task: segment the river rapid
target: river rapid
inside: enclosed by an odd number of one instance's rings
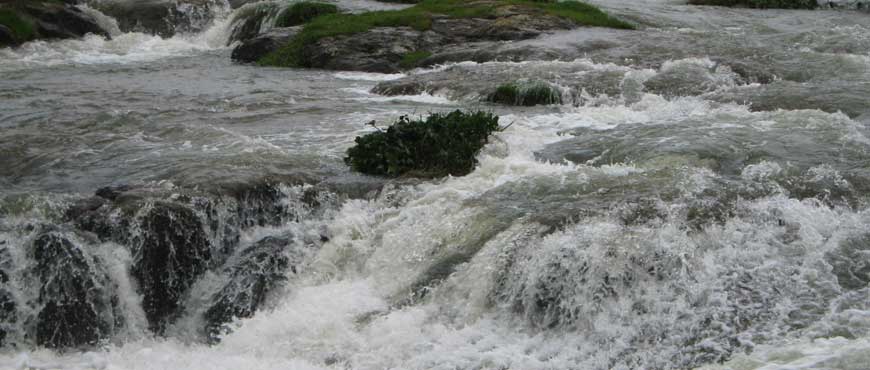
[[[232,63],[227,43],[234,15],[227,5],[204,31],[166,38],[114,30],[112,37],[30,43],[0,52],[0,279],[14,304],[15,319],[0,320],[10,344],[0,349],[0,369],[591,369],[818,369],[867,370],[870,365],[870,94],[870,14],[851,10],[779,11],[693,7],[666,0],[597,0],[591,2],[642,26],[638,31],[580,29],[522,42],[517,45],[571,51],[572,58],[555,61],[457,63],[392,75],[257,67]],[[69,210],[107,187],[136,188],[145,213],[166,203],[192,210],[213,253],[209,263],[183,295],[180,314],[154,335],[135,279],[136,241],[147,237],[147,222],[121,224],[129,239],[94,237],[101,229],[69,220]],[[461,108],[491,110],[505,127],[479,154],[479,166],[468,176],[424,181],[385,181],[352,174],[341,160],[355,138],[404,114],[421,115]],[[39,290],[31,249],[45,233],[62,236],[104,274],[98,287],[115,318],[111,336],[95,348],[55,350],[35,346]],[[211,299],[234,274],[226,267],[266,237],[283,237],[279,250],[295,263],[253,316],[233,321],[211,345],[202,324]],[[562,89],[565,105],[505,107],[481,102],[476,82],[508,77],[545,79]],[[405,80],[437,82],[438,89],[417,95],[381,96],[370,91],[379,84]],[[356,10],[396,6],[373,2],[343,0],[340,5]],[[265,186],[269,189],[265,202],[227,194],[255,194]]]

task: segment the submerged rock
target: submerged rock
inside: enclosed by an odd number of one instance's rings
[[[210,243],[200,219],[191,209],[168,202],[156,202],[145,212],[140,221],[141,233],[138,244],[133,247],[134,260],[131,270],[132,276],[137,280],[143,299],[142,304],[151,329],[157,333],[163,333],[167,326],[174,321],[183,309],[182,302],[188,290],[198,277],[204,273],[212,256]]]
[[[241,252],[236,262],[226,268],[226,273],[230,276],[229,280],[220,291],[213,296],[211,307],[204,313],[205,328],[209,341],[214,342],[218,341],[220,336],[226,332],[224,325],[236,318],[244,318],[251,317],[263,302],[267,293],[285,281],[287,271],[296,272],[296,266],[302,261],[302,253],[294,243],[292,237],[268,237],[263,239]]]
[[[859,237],[854,237],[843,241],[837,249],[826,254],[825,258],[832,267],[832,271],[837,278],[838,283],[844,290],[858,290],[870,287],[870,235],[863,235]]]
[[[232,60],[244,63],[253,63],[287,43],[301,30],[301,27],[289,27],[287,28],[274,28],[265,33],[248,40],[244,41],[232,51]]]
[[[58,232],[49,231],[37,236],[33,243],[32,256],[35,262],[33,272],[40,282],[38,302],[40,306],[36,319],[36,341],[38,345],[53,348],[64,348],[97,345],[100,341],[110,337],[121,323],[120,316],[115,312],[118,303],[114,285],[98,260]]]

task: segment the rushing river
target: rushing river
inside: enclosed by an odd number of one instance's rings
[[[81,40],[33,42],[16,49],[0,49],[0,279],[15,304],[16,319],[0,323],[12,344],[0,349],[0,369],[591,369],[869,369],[870,365],[870,207],[870,15],[856,11],[767,11],[689,7],[670,1],[599,0],[594,3],[645,27],[638,31],[579,29],[525,42],[532,47],[581,50],[574,61],[461,63],[395,75],[269,68],[232,64],[226,44],[233,14],[227,9],[203,32],[169,38],[116,31],[111,41],[93,35]],[[184,293],[181,312],[157,337],[150,330],[131,264],[139,257],[124,241],[97,238],[69,220],[67,210],[103,187],[125,185],[145,189],[148,207],[166,202],[194,209],[218,258]],[[479,155],[479,166],[468,176],[428,181],[385,182],[352,174],[341,160],[356,136],[374,130],[365,122],[389,123],[404,114],[423,115],[458,108],[493,110],[507,127]],[[95,349],[56,351],[34,346],[37,288],[30,249],[45,232],[62,236],[107,273],[102,286],[117,318],[113,336]],[[281,236],[294,267],[253,317],[234,321],[219,343],[207,344],[201,324],[210,299],[230,274],[220,263],[231,263],[260,239]],[[564,105],[513,108],[480,103],[473,82],[505,76],[556,76],[566,98]],[[381,82],[429,78],[441,84],[432,94],[382,97],[369,91]],[[276,191],[269,204],[229,200],[226,195],[266,184]],[[146,224],[124,224],[129,235],[145,235]],[[347,1],[342,3],[361,10],[378,3]],[[261,215],[277,203],[279,216]],[[253,219],[229,220],[236,211]]]

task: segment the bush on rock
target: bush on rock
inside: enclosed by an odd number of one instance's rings
[[[349,149],[345,161],[353,170],[372,175],[393,177],[404,176],[427,177],[440,177],[448,175],[461,176],[470,173],[476,165],[476,155],[487,142],[490,134],[499,129],[498,116],[485,112],[465,112],[457,110],[446,114],[435,113],[424,119],[412,120],[407,116],[403,116],[389,128],[375,132],[356,138],[356,145]]]

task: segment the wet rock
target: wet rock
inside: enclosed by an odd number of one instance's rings
[[[4,25],[0,24],[0,47],[4,46],[13,45],[17,44],[18,42],[12,30]]]
[[[498,41],[522,40],[536,37],[545,32],[562,29],[570,29],[576,26],[570,20],[544,14],[528,13],[528,9],[521,11],[514,7],[505,7],[500,9],[495,19],[451,19],[447,18],[435,19],[432,24],[432,30],[450,39],[452,43],[461,43],[471,41],[479,41],[483,40]]]
[[[213,296],[211,307],[205,312],[204,317],[206,324],[205,329],[210,342],[218,342],[220,336],[226,332],[224,325],[236,318],[244,318],[251,317],[263,302],[267,293],[285,281],[287,271],[296,272],[296,266],[302,261],[302,253],[293,243],[291,236],[285,237],[268,237],[259,241],[250,247],[241,252],[236,261],[225,272],[230,276],[229,280],[220,291]]]
[[[858,237],[853,237],[843,241],[837,249],[831,252],[826,253],[825,258],[832,267],[832,271],[837,278],[838,283],[844,290],[857,290],[870,287],[870,235],[863,235]]]
[[[122,193],[132,190],[132,187],[128,185],[119,185],[117,186],[109,186],[98,189],[95,193],[96,196],[112,201],[116,200]]]
[[[236,9],[241,7],[246,4],[256,1],[257,0],[229,0],[229,4],[232,9]]]
[[[5,270],[10,267],[8,263],[8,253],[5,248],[0,247],[0,349],[7,344],[7,338],[14,329],[14,325],[17,320],[16,313],[16,306],[14,298],[8,288],[9,286],[10,278]]]
[[[70,4],[56,2],[40,1],[38,2],[0,2],[0,12],[4,12],[4,19],[11,23],[5,24],[0,24],[0,46],[14,46],[28,41],[42,39],[57,39],[77,38],[90,34],[95,34],[110,38],[109,33],[100,26],[96,19]]]
[[[151,329],[158,334],[163,333],[167,326],[174,321],[183,309],[182,304],[185,295],[195,280],[205,272],[212,257],[211,246],[203,225],[195,212],[188,208],[174,203],[158,201],[146,211],[139,222],[142,234],[138,236],[139,242],[133,249],[134,260],[131,270],[132,276],[137,280],[143,299],[142,304]]]
[[[115,326],[121,323],[116,314],[117,300],[115,293],[115,287],[97,259],[88,255],[83,249],[58,232],[44,232],[33,241],[32,256],[35,262],[33,272],[38,278],[41,284],[38,299],[40,308],[36,318],[36,341],[38,345],[53,348],[64,348],[96,345],[113,334]]]
[[[95,8],[117,20],[120,29],[124,32],[142,32],[156,35],[167,38],[179,33],[193,33],[201,31],[213,20],[216,11],[225,5],[222,1],[212,0],[139,0],[135,1],[117,0],[107,0],[94,3]]]
[[[76,38],[81,37],[87,34],[96,34],[106,37],[110,37],[109,33],[100,27],[96,20],[91,16],[72,6],[52,6],[38,5],[34,4],[25,6],[25,11],[36,20],[37,31],[42,38]]]
[[[429,50],[445,42],[444,38],[435,32],[429,31],[418,31],[408,27],[401,27],[391,28],[381,27],[357,34],[347,36],[324,38],[305,47],[302,52],[304,58],[303,65],[307,67],[314,67],[333,70],[346,70],[385,73],[396,73],[402,70],[401,63],[405,55],[420,50]]]
[[[229,45],[235,42],[250,40],[258,36],[263,28],[264,21],[274,18],[281,9],[277,3],[267,2],[263,2],[248,7],[235,13],[232,21],[232,30],[228,42]]]
[[[257,61],[264,56],[276,50],[291,40],[301,29],[300,27],[289,27],[287,28],[275,28],[265,33],[245,41],[234,49],[232,53],[232,59],[237,62],[252,63]]]
[[[17,320],[16,315],[16,307],[14,299],[9,291],[4,288],[0,288],[0,349],[6,345],[7,338],[14,329],[14,324]],[[1,278],[0,282],[6,283]]]

